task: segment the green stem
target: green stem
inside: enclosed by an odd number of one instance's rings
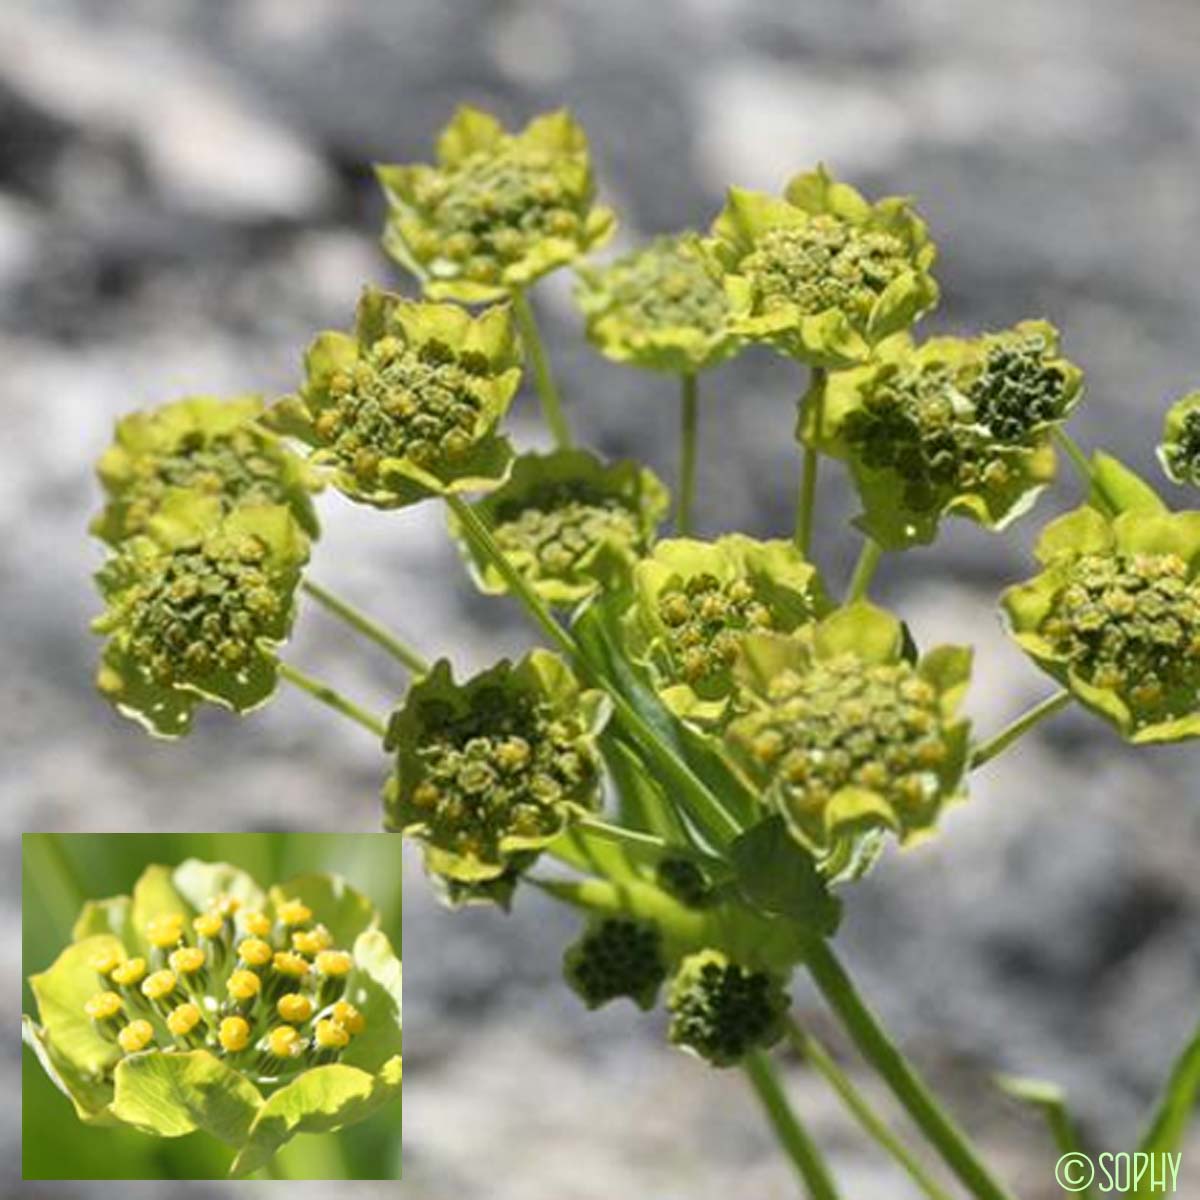
[[[696,477],[698,413],[697,394],[697,376],[688,371],[681,376],[681,439],[679,489],[676,529],[678,535],[684,537],[691,536]]]
[[[1015,1200],[992,1175],[957,1124],[940,1106],[924,1082],[908,1062],[858,994],[847,974],[826,942],[814,940],[806,946],[805,963],[816,985],[829,1005],[837,1013],[858,1049],[884,1080],[951,1169],[977,1200]]]
[[[474,508],[452,492],[444,498],[466,534],[481,555],[494,565],[515,597],[519,599],[542,632],[574,665],[578,672],[590,686],[602,689],[607,693],[617,718],[646,753],[650,754],[669,781],[689,797],[696,820],[719,845],[726,844],[741,832],[740,824],[683,760],[659,739],[651,727],[621,693],[596,671],[581,653],[573,636],[560,625],[542,599],[508,558]]]
[[[871,582],[883,556],[884,550],[874,539],[867,537],[864,543],[854,570],[849,587],[847,599],[850,603],[865,599]]]
[[[949,1196],[927,1172],[918,1159],[914,1156],[853,1084],[821,1042],[794,1021],[788,1020],[788,1037],[799,1055],[819,1073],[839,1096],[847,1108],[865,1130],[905,1171],[930,1200],[950,1200]]]
[[[386,733],[386,726],[382,721],[345,697],[328,685],[307,675],[286,662],[280,661],[278,667],[280,675],[295,686],[329,707],[356,722],[379,739],[383,739]]]
[[[429,664],[420,654],[378,623],[347,602],[306,577],[302,583],[303,589],[325,608],[358,632],[381,647],[400,662],[414,675],[425,675],[429,669]]]
[[[551,371],[547,355],[539,333],[533,310],[524,291],[518,288],[511,292],[513,308],[526,350],[532,362],[536,383],[545,421],[558,449],[571,448],[572,439],[562,407],[559,393]]]
[[[279,1162],[278,1155],[273,1155],[263,1166],[262,1171],[267,1179],[276,1180],[285,1180],[289,1178]]]
[[[1091,464],[1086,454],[1078,444],[1065,429],[1056,426],[1053,430],[1053,439],[1059,447],[1068,457],[1087,488],[1090,490],[1093,482],[1093,474]]]
[[[828,1168],[816,1146],[794,1113],[781,1086],[773,1064],[765,1053],[758,1051],[748,1056],[742,1066],[765,1111],[778,1142],[791,1159],[805,1186],[811,1200],[837,1200],[838,1192]]]
[[[583,832],[612,843],[629,849],[641,857],[651,854],[656,858],[683,858],[718,869],[724,866],[723,861],[699,851],[688,845],[668,841],[656,835],[630,829],[589,817],[577,819],[574,826]]]
[[[819,453],[813,445],[806,444],[803,451],[802,471],[798,498],[794,539],[796,547],[803,556],[809,557],[812,543],[815,512],[817,482],[819,469]],[[814,423],[818,433],[823,421],[825,369],[813,367],[812,372],[812,382],[808,395],[815,407]]]
[[[970,770],[978,769],[999,755],[1039,722],[1057,712],[1070,703],[1072,695],[1065,688],[1048,697],[1022,714],[999,733],[975,749],[970,760]]]

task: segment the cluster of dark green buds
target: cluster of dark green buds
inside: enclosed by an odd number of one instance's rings
[[[414,302],[368,287],[359,304],[355,334],[324,333],[315,340],[306,357],[307,378],[299,392],[271,408],[267,420],[276,431],[296,437],[311,449],[311,462],[331,469],[334,485],[353,499],[382,508],[396,508],[439,493],[493,488],[507,475],[512,450],[496,428],[520,384],[519,352],[508,307],[494,307],[475,317],[455,305]]]
[[[814,366],[844,367],[866,359],[873,345],[907,327],[937,302],[938,288],[929,272],[936,252],[923,223],[903,198],[887,198],[871,204],[849,185],[835,181],[823,167],[791,180],[782,199],[734,187],[713,227],[712,252],[725,274],[725,289],[730,302],[732,330],[750,340],[762,340]]]
[[[266,407],[260,397],[248,395],[229,398],[189,397],[147,412],[132,413],[117,422],[114,441],[98,461],[97,472],[107,496],[107,505],[91,524],[91,532],[114,547],[133,535],[144,533],[170,493],[182,489],[217,498],[226,512],[245,505],[285,505],[308,535],[316,537],[319,531],[310,493],[318,489],[319,480],[303,461],[256,423]]]
[[[757,691],[746,693],[747,712],[728,727],[727,739],[736,756],[762,790],[763,799],[781,813],[794,837],[812,852],[838,860],[868,831],[893,831],[904,840],[932,826],[945,804],[959,792],[967,758],[967,726],[954,715],[969,672],[970,652],[943,646],[915,664],[904,655],[903,629],[893,617],[865,604],[838,611],[815,628],[808,644],[776,638],[761,638],[747,645],[747,668],[755,675]]]
[[[564,953],[564,974],[568,983],[591,1010],[622,997],[628,997],[644,1010],[652,1009],[668,972],[661,932],[655,923],[629,917],[609,916],[594,921]]]
[[[691,859],[678,857],[664,857],[657,864],[655,870],[655,882],[658,887],[687,908],[702,909],[715,902],[717,895],[716,889],[703,868]]]
[[[1113,518],[1087,507],[1052,522],[1043,533],[1037,553],[1046,568],[1040,576],[1007,592],[1002,600],[1013,636],[1042,666],[1134,741],[1176,740],[1200,734],[1200,514],[1148,510],[1128,511]]]
[[[1170,408],[1165,419],[1163,440],[1158,449],[1159,457],[1168,476],[1174,482],[1200,488],[1200,392],[1193,392],[1183,397]]]
[[[603,267],[580,266],[576,298],[586,318],[588,337],[607,358],[630,365],[679,373],[695,373],[722,361],[736,351],[740,341],[729,331],[729,305],[719,264],[703,247],[696,234],[686,233],[672,237],[661,237]]]
[[[505,661],[459,686],[444,659],[410,689],[404,706],[392,717],[385,745],[397,754],[397,767],[385,790],[386,826],[423,842],[428,871],[457,885],[458,899],[473,898],[463,889],[503,880],[532,861],[534,855],[557,837],[573,817],[594,810],[599,802],[600,766],[595,737],[608,711],[597,693],[582,692],[565,663],[545,651],[535,651],[515,665]],[[477,898],[496,898],[496,890],[485,887]]]
[[[293,615],[295,590],[308,555],[308,541],[288,509],[281,506],[247,506],[224,515],[218,498],[178,491],[167,497],[148,534],[125,542],[96,576],[108,610],[93,623],[95,631],[109,635],[97,680],[99,689],[121,710],[161,736],[176,736],[188,730],[194,705],[206,699],[244,713],[266,701],[278,681],[274,647],[287,638]]]
[[[313,912],[298,899],[276,904],[273,920],[261,911],[243,908],[235,897],[222,897],[207,911],[192,918],[190,931],[182,914],[170,911],[150,920],[143,931],[150,957],[124,957],[106,949],[92,963],[102,989],[85,1002],[84,1011],[99,1034],[129,1056],[153,1049],[207,1049],[260,1084],[273,1084],[316,1065],[333,1062],[365,1027],[365,1017],[342,996],[355,963],[351,953],[337,948],[326,926],[313,922]]]
[[[507,133],[494,116],[462,106],[439,137],[436,165],[395,165],[376,169],[391,206],[383,244],[397,260],[424,278],[428,294],[473,303],[495,299],[584,254],[608,239],[616,225],[612,210],[594,206],[594,188],[586,135],[565,110],[536,117],[518,134]]]
[[[633,565],[647,552],[669,507],[669,494],[654,473],[628,460],[605,464],[587,451],[571,449],[546,454],[526,453],[517,458],[509,480],[477,503],[477,510],[512,564],[548,604],[572,607],[601,587],[616,587],[628,581]],[[508,590],[504,578],[452,521],[452,526],[482,590],[493,594]]]
[[[739,1064],[750,1052],[772,1046],[783,1034],[790,1001],[780,978],[770,971],[752,969],[730,960],[723,952],[710,949],[689,955],[683,960],[669,987],[667,1006],[671,1016],[668,1036],[673,1043],[691,1051],[717,1068]]]

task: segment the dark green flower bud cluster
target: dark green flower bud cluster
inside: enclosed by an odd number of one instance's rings
[[[1034,431],[1062,419],[1069,396],[1067,375],[1054,357],[1056,350],[1041,334],[1015,332],[1008,336],[996,336],[988,340],[983,369],[967,389],[976,421],[1001,443],[1015,445],[1023,443]]]
[[[550,837],[561,827],[561,807],[594,785],[599,777],[599,763],[583,722],[570,712],[560,712],[528,695],[516,695],[496,687],[474,690],[467,713],[456,713],[438,699],[424,700],[419,713],[425,736],[415,751],[421,774],[409,797],[412,808],[421,813],[433,845],[489,860],[497,856],[501,839],[529,839],[530,843]]]
[[[1168,474],[1174,481],[1200,487],[1200,404],[1180,415],[1177,431],[1162,445],[1160,452]]]
[[[748,969],[734,962],[718,951],[708,950],[686,957],[672,983],[667,1004],[672,1016],[668,1034],[672,1042],[693,1051],[716,1067],[735,1066],[750,1052],[770,1046],[782,1036],[789,998],[778,978],[768,972]]]
[[[828,309],[840,310],[854,323],[865,324],[875,303],[891,281],[911,267],[908,249],[900,238],[885,232],[858,227],[832,214],[821,213],[801,225],[788,225],[762,232],[754,249],[744,260],[740,270],[755,283],[761,307],[768,312],[777,307],[793,306],[805,315],[815,315]]]
[[[621,997],[628,997],[645,1010],[652,1008],[667,972],[663,954],[661,933],[654,923],[623,917],[608,917],[593,924],[564,954],[564,974],[568,983],[591,1010]]]
[[[430,471],[462,461],[473,449],[484,403],[480,393],[481,382],[490,372],[486,357],[469,351],[457,351],[443,341],[431,340],[418,346],[386,335],[365,348],[355,365],[330,377],[328,388],[331,404],[314,419],[314,431],[323,444],[335,453],[338,463],[364,486],[373,484],[383,460],[405,458]]]
[[[851,654],[815,661],[806,672],[784,671],[771,681],[766,704],[741,720],[730,733],[740,751],[774,781],[786,818],[818,843],[824,838],[827,808],[842,789],[855,788],[877,794],[903,818],[918,818],[936,801],[941,791],[938,772],[950,755],[942,726],[937,689],[906,662],[870,664]]]
[[[656,865],[655,880],[658,887],[687,907],[695,909],[704,908],[715,900],[713,885],[702,868],[690,859],[682,858],[664,858]]]
[[[1200,689],[1200,582],[1190,579],[1186,562],[1177,554],[1087,554],[1074,561],[1040,632],[1081,678],[1096,687],[1117,693],[1138,716],[1161,719],[1182,716],[1194,711]]]
[[[668,644],[683,679],[692,686],[705,683],[729,671],[736,659],[742,637],[746,632],[773,628],[772,610],[759,599],[753,585],[746,579],[735,579],[724,583],[709,573],[702,573],[687,578],[663,590],[657,600],[659,616],[667,631]]]

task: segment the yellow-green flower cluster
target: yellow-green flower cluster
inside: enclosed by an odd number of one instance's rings
[[[367,288],[359,305],[355,335],[329,332],[317,337],[306,357],[307,377],[299,392],[276,405],[268,415],[272,426],[309,446],[313,464],[331,468],[334,484],[350,498],[382,508],[396,508],[439,493],[494,488],[506,475],[512,451],[496,429],[520,382],[519,356],[509,309],[496,306],[475,318],[458,306],[415,302]]]
[[[385,745],[397,753],[397,768],[385,791],[386,826],[424,842],[426,865],[432,874],[460,885],[486,885],[522,868],[577,815],[595,809],[599,804],[600,768],[595,736],[607,712],[597,693],[582,692],[565,664],[551,654],[537,650],[515,665],[505,661],[460,685],[455,683],[448,663],[442,661],[411,688],[403,708],[393,715]]]
[[[397,260],[422,276],[429,295],[472,303],[496,299],[595,248],[610,236],[616,221],[610,209],[594,206],[594,186],[585,133],[565,110],[537,116],[519,134],[508,133],[492,115],[462,106],[438,139],[436,165],[383,166],[376,169],[391,206],[383,244]]]
[[[671,983],[667,1003],[671,1016],[668,1036],[673,1043],[693,1052],[716,1068],[737,1065],[751,1052],[771,1046],[782,1036],[790,1000],[779,978],[770,972],[743,967],[718,950],[705,950],[685,957]]]
[[[618,362],[677,373],[695,373],[722,361],[736,351],[739,342],[729,329],[729,304],[718,263],[705,253],[696,235],[687,233],[673,237],[661,237],[603,267],[581,266],[576,298],[586,318],[588,337],[606,357]]]
[[[1133,741],[1167,741],[1200,735],[1200,514],[1137,510],[1110,517],[1085,507],[1050,524],[1044,532],[1036,553],[1046,569],[1032,581],[1009,590],[1002,601],[1014,638],[1033,658]]]
[[[320,483],[300,459],[255,423],[265,410],[261,397],[246,395],[225,399],[203,396],[186,398],[150,411],[131,414],[118,421],[113,444],[102,455],[96,469],[109,501],[90,527],[93,533],[114,547],[133,535],[145,533],[171,491],[183,489],[218,498],[225,512],[244,505],[286,505],[308,535],[315,537],[319,528],[309,495]]]
[[[596,921],[566,951],[564,957],[564,974],[568,983],[591,1010],[621,997],[628,997],[644,1010],[652,1009],[667,973],[660,931],[655,923],[624,917],[606,917]]]
[[[96,576],[108,609],[92,625],[96,632],[109,635],[97,681],[98,687],[119,709],[162,737],[186,733],[195,704],[206,699],[245,713],[267,700],[278,681],[274,647],[287,638],[293,615],[295,590],[308,555],[308,541],[288,509],[280,506],[247,506],[223,515],[219,499],[179,491],[167,498],[148,535],[126,541]]]
[[[1200,392],[1193,392],[1183,397],[1170,408],[1165,419],[1163,440],[1158,449],[1158,455],[1168,476],[1174,482],[1200,488]]]
[[[477,503],[477,509],[508,558],[546,602],[554,605],[573,606],[603,586],[615,587],[627,582],[634,563],[647,552],[670,505],[666,489],[652,472],[628,460],[606,465],[584,450],[561,450],[545,455],[526,453],[516,460],[511,476],[501,487]],[[460,531],[456,520],[451,524],[484,592],[501,593],[508,587],[495,568]]]

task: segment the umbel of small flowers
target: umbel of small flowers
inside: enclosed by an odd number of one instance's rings
[[[76,923],[73,941],[49,969],[30,978],[40,1017],[24,1019],[24,1036],[85,1123],[122,1123],[161,1137],[203,1130],[237,1149],[232,1175],[251,1174],[295,1133],[354,1123],[399,1094],[402,1070],[401,967],[369,901],[336,876],[305,875],[266,892],[237,868],[187,859],[176,868],[148,867],[129,896],[88,902]]]

